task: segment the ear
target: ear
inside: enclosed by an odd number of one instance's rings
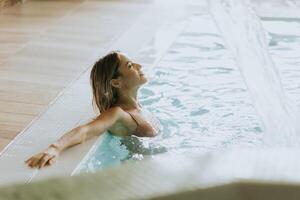
[[[116,88],[120,88],[121,86],[120,80],[118,79],[112,79],[110,82],[111,85]]]

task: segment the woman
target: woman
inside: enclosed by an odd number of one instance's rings
[[[53,164],[57,159],[60,153],[67,148],[85,141],[94,136],[98,136],[107,131],[113,135],[122,136],[126,136],[135,135],[139,137],[154,137],[159,131],[159,121],[153,117],[150,113],[143,110],[137,99],[137,95],[139,87],[148,81],[143,73],[140,65],[130,60],[123,54],[119,52],[111,52],[96,62],[91,70],[90,79],[93,92],[93,102],[101,114],[89,123],[77,127],[66,133],[56,142],[50,145],[46,150],[31,157],[25,161],[28,166],[34,168],[36,167],[41,168]]]

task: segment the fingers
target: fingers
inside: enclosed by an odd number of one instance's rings
[[[54,163],[55,159],[54,160],[55,156],[56,155],[51,155],[47,153],[43,153],[39,154],[30,158],[24,162],[29,166],[29,167],[34,168],[36,167],[40,169],[46,166],[48,166]]]
[[[49,162],[46,162],[45,167],[49,166],[55,163],[56,159],[56,158],[54,155],[52,158],[47,161]]]
[[[32,157],[31,157],[24,162],[28,164],[30,161],[31,161]]]
[[[37,156],[33,156],[31,157],[24,162],[29,165],[36,157]]]
[[[42,168],[49,159],[50,157],[50,155],[45,153],[43,157],[39,160],[38,167],[39,169]]]
[[[40,160],[43,155],[44,154],[38,154],[34,156],[33,156],[26,161],[27,165],[32,168],[36,167]]]
[[[56,156],[54,155],[47,154],[41,159],[40,163],[39,168],[43,168],[43,167],[51,165],[52,163],[49,162]]]

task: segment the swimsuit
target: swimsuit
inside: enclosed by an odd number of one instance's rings
[[[149,120],[149,122],[144,120],[140,117],[133,113],[126,111],[124,112],[126,112],[130,115],[135,122],[136,122],[137,126],[133,134],[139,137],[153,137],[157,135],[160,130],[160,125],[159,121],[155,118],[153,117],[152,113],[148,112],[142,111],[143,114],[147,114],[149,116],[145,119]]]

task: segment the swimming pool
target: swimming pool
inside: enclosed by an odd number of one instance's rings
[[[232,54],[225,46],[223,39],[210,15],[196,13],[187,18],[185,28],[159,61],[153,68],[147,68],[147,61],[156,52],[153,48],[153,41],[138,53],[137,60],[144,64],[144,69],[150,77],[149,83],[140,90],[141,104],[156,115],[160,120],[163,127],[160,135],[154,138],[138,138],[134,136],[126,138],[117,137],[105,134],[90,151],[78,166],[75,173],[82,172],[91,172],[121,163],[128,160],[139,160],[167,152],[176,154],[183,153],[218,151],[233,147],[256,147],[261,145],[264,131],[262,123],[256,113],[249,92]],[[288,97],[300,107],[300,86],[299,82],[300,72],[299,68],[300,60],[298,54],[300,50],[300,20],[291,18],[260,18],[264,28],[268,33],[268,43],[270,53],[280,74],[283,86]]]

